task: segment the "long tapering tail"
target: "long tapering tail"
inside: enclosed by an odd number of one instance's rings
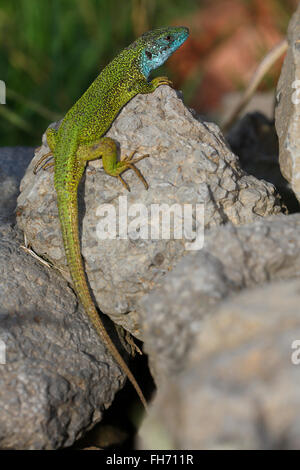
[[[104,342],[107,348],[130,381],[135,389],[144,407],[147,411],[147,404],[144,396],[137,382],[129,368],[113,343],[104,326],[98,314],[90,294],[86,279],[81,256],[78,226],[78,215],[77,192],[77,187],[72,186],[72,191],[68,191],[65,187],[59,187],[56,185],[59,215],[61,226],[63,240],[68,264],[75,290],[85,310],[97,332]]]

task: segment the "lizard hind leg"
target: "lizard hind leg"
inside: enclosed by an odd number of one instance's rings
[[[103,167],[106,173],[111,176],[117,177],[127,190],[130,191],[128,184],[123,179],[120,175],[128,169],[132,169],[143,183],[146,189],[148,189],[148,185],[145,179],[140,172],[134,165],[136,163],[144,158],[149,157],[149,154],[143,155],[133,159],[133,157],[136,151],[132,152],[129,156],[126,156],[119,161],[117,159],[117,146],[115,141],[108,137],[104,137],[95,144],[83,144],[79,146],[77,153],[78,158],[84,162],[97,159],[102,157]]]
[[[114,167],[109,174],[113,176],[117,176],[118,178],[129,192],[131,190],[130,189],[127,183],[122,179],[121,174],[127,170],[132,169],[140,180],[141,180],[144,185],[146,190],[147,190],[149,186],[147,182],[140,171],[135,165],[137,162],[145,158],[149,157],[149,154],[146,154],[133,159],[133,155],[137,152],[135,151],[128,156],[125,156],[120,162],[116,162],[115,166]]]
[[[41,167],[44,171],[49,168],[51,168],[51,172],[55,171],[54,170],[54,164],[55,166],[54,160],[50,161],[49,161],[43,164]]]
[[[52,151],[50,151],[42,156],[35,165],[33,169],[33,173],[36,174],[39,168],[39,167],[45,169],[49,164],[50,163],[52,164],[52,162],[48,162],[43,163],[47,158],[51,156],[53,157]],[[54,166],[54,161],[53,164]]]
[[[128,163],[127,167],[122,171],[124,171],[129,168],[133,170],[136,174],[138,178],[142,181],[144,185],[146,190],[150,187],[149,186],[147,182],[138,168],[134,166],[135,165],[131,162],[132,163]],[[148,155],[144,155],[135,160],[135,162],[141,160],[141,159],[150,156]],[[123,182],[122,178],[121,178],[120,174],[118,175],[122,182]],[[125,186],[127,190],[128,188],[127,182]],[[127,184],[127,188],[126,186]]]
[[[144,184],[146,191],[149,187],[147,182],[140,171],[134,164],[141,160],[150,156],[151,155],[147,154],[137,157],[134,160],[133,157],[135,155],[136,151],[132,151],[129,155],[122,158],[121,160],[122,161],[117,164],[117,172],[120,168],[121,172],[117,175],[119,180],[120,180],[127,190],[130,191],[130,189],[127,183],[122,179],[121,174],[122,173],[128,169],[132,169],[140,180],[141,180]]]
[[[38,161],[34,167],[33,169],[33,173],[36,174],[39,168],[39,167],[45,170],[45,169],[54,165],[54,162],[47,162],[43,163],[48,157],[52,157],[53,159],[53,154],[56,144],[57,135],[57,131],[53,128],[48,128],[46,132],[47,142],[50,149],[50,151],[42,156]]]

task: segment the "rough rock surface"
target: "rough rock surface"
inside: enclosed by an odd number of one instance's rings
[[[300,445],[300,318],[299,313],[300,287],[299,280],[275,282],[263,287],[248,289],[221,304],[215,313],[204,318],[191,354],[186,359],[185,367],[182,373],[170,378],[160,387],[150,415],[144,422],[140,432],[140,448],[159,449],[299,449]]]
[[[288,35],[289,47],[281,73],[277,88],[276,100],[275,119],[276,128],[279,140],[279,157],[280,167],[283,175],[291,184],[291,186],[298,200],[300,201],[300,3],[297,10],[294,14],[288,28]]]
[[[1,189],[0,196],[0,219],[3,221],[12,221],[14,218],[14,212],[19,192],[19,184],[22,177],[24,176],[25,170],[32,158],[34,149],[30,147],[0,147],[0,185]]]
[[[102,419],[102,411],[110,405],[116,393],[124,382],[124,375],[108,353],[80,307],[73,292],[55,271],[44,267],[21,249],[22,238],[8,224],[0,226],[0,339],[6,345],[6,364],[0,363],[0,449],[53,449],[70,445],[86,431]]]
[[[86,173],[85,182],[79,190],[82,251],[89,282],[99,307],[113,319],[137,336],[141,336],[139,318],[136,309],[137,301],[148,291],[175,265],[185,252],[185,239],[135,239],[136,229],[131,226],[128,239],[124,239],[117,233],[116,239],[98,240],[96,233],[97,224],[102,220],[96,208],[108,203],[118,210],[119,196],[127,196],[128,207],[136,203],[144,204],[150,215],[150,204],[195,204],[205,203],[205,226],[212,227],[229,221],[235,224],[242,224],[282,211],[278,195],[271,184],[247,175],[238,167],[238,159],[229,149],[218,127],[211,123],[200,122],[185,106],[174,90],[164,86],[157,89],[154,94],[135,97],[119,114],[108,134],[120,143],[122,154],[128,154],[136,148],[139,154],[149,153],[150,157],[137,164],[149,183],[149,190],[145,191],[132,170],[123,175],[132,190],[128,194],[119,181],[105,174],[100,161],[91,162]],[[47,152],[45,144],[29,167],[21,185],[21,193],[18,199],[18,224],[37,253],[46,257],[59,267],[65,270],[65,274],[68,279],[58,219],[55,193],[53,185],[53,174],[49,171],[40,171],[35,177],[32,172],[33,166],[41,155]],[[146,228],[151,223],[146,215]]]
[[[193,348],[193,340],[202,328],[203,318],[213,313],[221,300],[240,290],[262,284],[270,280],[289,279],[300,275],[300,216],[295,214],[290,216],[283,215],[264,219],[248,225],[237,227],[230,225],[206,232],[204,250],[188,255],[176,265],[174,269],[164,277],[161,287],[154,290],[140,302],[141,321],[144,334],[145,350],[149,354],[150,367],[156,382],[159,386],[169,377],[182,371],[185,367],[188,353]]]

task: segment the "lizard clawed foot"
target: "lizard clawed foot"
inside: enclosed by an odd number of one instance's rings
[[[156,88],[161,85],[168,85],[173,88],[173,83],[172,81],[168,79],[168,77],[163,76],[161,77],[155,77],[151,82],[155,87]]]
[[[129,154],[131,155],[126,156],[122,158],[121,157],[121,162],[131,162],[129,163],[134,164],[141,160],[150,156],[149,154],[146,154],[138,157],[134,159],[133,158],[134,154],[135,156],[136,151],[134,151]]]
[[[45,170],[44,171],[49,168],[51,168],[51,173],[55,172],[54,171],[54,161],[51,161],[47,162],[41,166],[41,169]]]
[[[126,181],[120,176],[122,175],[118,175],[117,177],[119,180],[123,185],[128,192],[130,192],[130,188]]]
[[[51,151],[45,154],[40,158],[36,164],[33,169],[33,173],[36,174],[40,165],[41,165],[41,168],[45,170],[48,167],[50,167],[54,165],[54,162],[47,162],[42,165],[40,164],[45,161],[48,157],[53,156]]]
[[[133,157],[136,152],[137,151],[133,151],[129,155],[122,158],[120,163],[123,167],[121,172],[119,173],[122,173],[128,169],[132,169],[136,174],[138,178],[142,181],[144,185],[146,190],[149,188],[148,184],[140,171],[136,168],[134,164],[143,159],[150,156],[149,154],[146,154],[133,159]],[[119,174],[118,178],[127,190],[130,191],[129,185],[127,184]]]

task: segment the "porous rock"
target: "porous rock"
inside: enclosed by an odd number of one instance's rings
[[[300,275],[300,214],[275,216],[238,227],[231,225],[210,230],[205,233],[204,248],[197,253],[193,252],[182,259],[171,272],[166,275],[160,286],[153,290],[140,301],[141,322],[144,333],[145,349],[149,356],[149,363],[156,383],[160,385],[171,375],[175,375],[184,369],[188,354],[193,346],[193,340],[201,329],[203,320],[208,315],[212,315],[219,303],[241,290],[264,284],[271,280],[292,279]]]
[[[104,346],[77,302],[75,294],[57,272],[42,265],[22,249],[23,241],[19,233],[7,224],[0,226],[0,360],[0,449],[54,449],[70,445],[86,431],[101,420],[103,412],[112,402],[115,394],[123,385],[125,377]]]
[[[279,140],[279,161],[282,174],[289,182],[299,202],[300,200],[300,3],[290,22],[288,30],[288,39],[289,45],[287,53],[281,73],[277,88],[276,97],[275,120],[276,128]]]
[[[136,150],[138,155],[147,154],[151,156],[136,164],[149,183],[149,191],[145,189],[132,170],[123,174],[132,191],[128,193],[118,180],[105,174],[100,161],[89,162],[84,182],[79,189],[79,208],[80,234],[85,268],[93,294],[100,309],[115,321],[138,337],[142,337],[139,318],[136,308],[138,300],[153,288],[158,282],[186,253],[185,239],[166,239],[136,238],[137,232],[131,225],[127,237],[117,232],[116,238],[103,240],[97,236],[97,227],[101,220],[100,211],[104,204],[108,204],[118,212],[120,195],[126,197],[129,209],[134,203],[142,204],[147,212],[145,227],[149,228],[151,223],[149,219],[150,207],[154,204],[178,204],[205,205],[205,227],[211,227],[229,222],[237,225],[253,221],[262,217],[281,212],[281,202],[273,185],[246,174],[240,169],[237,157],[229,149],[218,127],[212,123],[202,122],[185,106],[176,92],[167,86],[161,86],[153,94],[136,96],[120,113],[107,135],[116,139],[120,144],[122,156]],[[18,199],[18,225],[25,233],[31,245],[37,253],[48,258],[65,273],[65,278],[69,279],[61,236],[52,173],[46,169],[33,176],[33,167],[40,156],[48,151],[44,138],[44,144],[31,163],[21,184],[21,193]],[[120,212],[123,217],[127,215],[123,207]]]
[[[144,422],[140,432],[139,448],[150,449],[300,449],[300,392],[300,328],[299,305],[300,297],[299,278],[298,280],[273,282],[265,286],[248,289],[221,303],[213,315],[208,315],[204,318],[192,350],[186,360],[184,370],[175,376],[169,375],[159,389],[150,414]]]

